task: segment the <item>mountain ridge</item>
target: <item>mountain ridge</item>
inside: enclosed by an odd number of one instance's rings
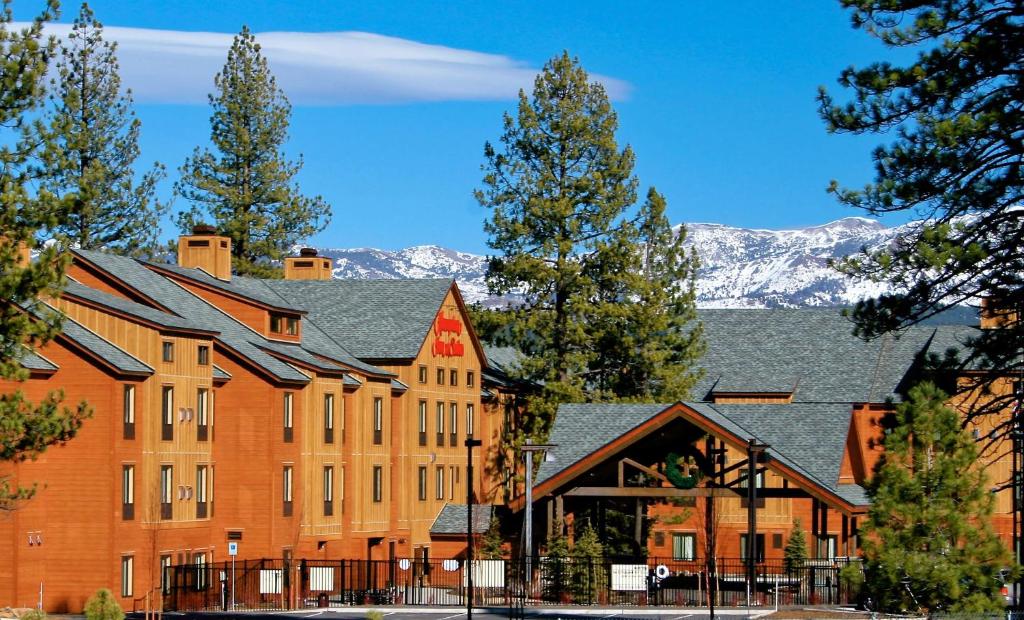
[[[702,264],[697,281],[697,306],[708,308],[739,308],[843,306],[890,290],[885,285],[850,280],[829,266],[829,261],[858,252],[863,248],[876,249],[886,246],[915,226],[916,222],[890,227],[870,218],[846,217],[819,225],[780,230],[737,227],[715,223],[687,223],[687,247],[695,247]],[[396,250],[383,250],[375,248],[318,248],[319,254],[332,259],[334,278],[455,278],[467,302],[493,307],[516,302],[516,296],[494,297],[488,294],[485,279],[488,257],[432,244],[424,244]]]

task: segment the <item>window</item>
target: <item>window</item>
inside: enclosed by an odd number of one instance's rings
[[[454,500],[455,498],[456,482],[458,467],[451,464],[449,474],[449,500]]]
[[[209,430],[209,390],[206,388],[198,388],[197,393],[196,405],[197,435],[197,441],[207,441]]]
[[[334,470],[333,466],[325,466],[323,470],[323,490],[324,516],[333,516],[334,492]]]
[[[163,594],[170,594],[170,589],[172,581],[171,569],[172,563],[172,555],[161,555],[159,560],[160,570],[160,577]]]
[[[444,447],[444,403],[440,402],[436,402],[436,443],[438,447]]]
[[[196,519],[203,519],[208,517],[208,495],[207,491],[208,487],[208,465],[198,465],[196,469],[195,493],[196,503]]]
[[[754,541],[756,545],[755,554],[755,562],[764,562],[765,542],[765,535],[761,533],[757,533]],[[741,559],[746,560],[748,553],[747,541],[748,537],[745,533],[740,535],[740,551]]]
[[[427,466],[420,466],[418,469],[418,499],[424,502],[427,498]]]
[[[749,476],[749,468],[744,468],[739,470],[739,476],[737,488],[746,490]],[[756,475],[756,489],[762,489],[765,485],[765,475],[764,471],[759,471]],[[765,508],[765,498],[760,496],[755,499],[755,508]],[[745,491],[741,498],[741,508],[747,508],[749,504]]]
[[[293,336],[298,334],[299,319],[294,317],[289,317],[286,321],[286,333]]]
[[[283,505],[283,516],[288,517],[292,516],[293,508],[293,467],[287,464],[283,469],[282,493]]]
[[[419,446],[427,446],[427,402],[421,399],[418,403],[418,434]]]
[[[121,597],[129,597],[133,596],[134,559],[132,555],[121,556]]]
[[[691,533],[673,533],[672,538],[672,556],[674,560],[693,561],[696,556],[695,552],[696,548],[696,535]]]
[[[458,369],[451,369],[449,375],[449,384],[452,386],[458,386]]]
[[[195,583],[195,587],[197,591],[206,590],[209,586],[210,582],[206,556],[206,553],[195,553],[193,556],[193,562],[195,569],[196,576]]]
[[[475,383],[475,371],[469,370],[466,374],[466,387],[474,387]]]
[[[279,334],[282,333],[282,316],[274,314],[270,314],[270,332]]]
[[[470,403],[466,403],[466,430],[467,436],[472,437],[474,436],[474,422],[475,424],[474,415],[474,404]]]
[[[372,475],[372,496],[373,502],[378,503],[382,501],[382,466],[373,466]]]
[[[835,559],[837,551],[837,536],[833,535],[827,535],[824,537],[823,544],[824,558],[831,560]]]
[[[130,520],[134,519],[134,465],[122,465],[122,520]]]
[[[458,445],[457,438],[457,433],[458,411],[456,403],[450,403],[450,436],[449,442],[451,447],[454,447]]]
[[[174,362],[174,342],[164,341],[162,344],[162,362]]]
[[[373,406],[373,443],[376,445],[382,445],[383,423],[383,399],[375,396]]]
[[[328,393],[324,395],[324,405],[323,409],[324,423],[324,442],[330,444],[334,442],[334,393]]]
[[[123,438],[130,440],[135,438],[135,385],[125,385],[123,391]]]
[[[444,500],[444,466],[436,466],[435,473],[435,498],[438,500]]]
[[[197,360],[199,365],[209,365],[209,345],[198,345],[198,351]]]
[[[172,518],[173,480],[173,466],[169,465],[161,465],[161,496],[160,519],[167,520]]]
[[[426,365],[420,365],[418,368],[418,379],[419,383],[423,384],[427,383],[428,374],[428,370]]]
[[[291,392],[285,392],[283,396],[283,441],[287,443],[292,443],[294,436],[294,413],[293,409],[294,399],[294,394]]]
[[[783,549],[783,533],[772,533],[772,549]]]
[[[436,373],[437,385],[445,385],[445,369],[441,368],[437,368]]]
[[[161,439],[165,441],[169,441],[173,440],[174,407],[174,397],[173,393],[174,389],[172,386],[162,386],[162,416]]]

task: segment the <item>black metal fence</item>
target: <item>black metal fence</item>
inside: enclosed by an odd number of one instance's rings
[[[715,571],[708,571],[702,560],[686,561],[660,558],[583,560],[539,557],[530,559],[480,560],[473,563],[474,605],[512,607],[562,604],[632,606],[708,606],[710,594],[716,606],[845,604],[855,602],[857,593],[843,582],[839,575],[849,560],[811,561],[787,571],[781,561],[757,563],[756,588],[750,593],[743,559],[717,559]],[[362,605],[378,606],[403,605],[466,606],[468,568],[464,560],[294,560],[262,559],[202,565],[169,566],[165,576],[164,609],[170,611],[247,610],[275,610]]]

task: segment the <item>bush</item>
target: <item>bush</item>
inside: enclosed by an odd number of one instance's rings
[[[854,600],[858,598],[860,594],[865,581],[865,577],[860,562],[851,562],[842,568],[839,572],[839,576],[840,584],[847,593],[848,600]]]
[[[383,620],[384,616],[383,612],[379,610],[371,610],[366,612],[366,620]]]
[[[87,601],[84,609],[87,620],[124,620],[124,613],[117,602],[112,592],[108,589],[100,589],[91,597]]]
[[[47,616],[46,612],[40,609],[32,609],[19,616],[18,615],[18,620],[46,620]]]

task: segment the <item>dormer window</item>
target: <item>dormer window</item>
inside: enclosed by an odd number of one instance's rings
[[[288,317],[278,314],[270,314],[270,332],[274,334],[283,334],[293,336],[297,336],[299,332],[299,319],[296,317]]]

